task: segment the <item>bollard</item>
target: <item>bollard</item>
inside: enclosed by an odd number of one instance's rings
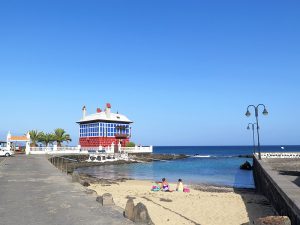
[[[146,207],[143,203],[139,202],[135,207],[134,205],[133,214],[133,220],[135,223],[139,223],[152,225],[154,224],[151,219],[148,213],[148,211]]]
[[[96,199],[96,201],[100,203],[103,206],[110,206],[114,205],[114,203],[112,195],[110,193],[106,193],[101,196],[98,196]]]
[[[132,221],[134,220],[134,213],[133,215],[134,209],[134,204],[133,199],[128,199],[128,201],[127,201],[124,213],[124,217],[125,217]]]

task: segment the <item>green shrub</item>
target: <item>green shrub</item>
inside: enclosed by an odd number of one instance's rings
[[[133,142],[128,142],[127,144],[126,142],[126,147],[135,147],[135,143]]]

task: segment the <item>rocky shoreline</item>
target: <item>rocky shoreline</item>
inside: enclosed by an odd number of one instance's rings
[[[48,160],[57,167],[61,168],[61,169],[70,174],[75,170],[78,168],[87,167],[99,166],[110,165],[118,165],[125,164],[140,163],[147,162],[160,161],[175,160],[188,158],[189,156],[182,154],[143,154],[139,153],[141,154],[129,154],[131,161],[127,161],[123,160],[107,162],[87,162],[86,160],[88,159],[89,155],[66,155],[58,157],[53,157]]]

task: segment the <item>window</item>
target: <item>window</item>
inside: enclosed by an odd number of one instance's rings
[[[90,124],[81,124],[80,127],[80,137],[88,137],[99,136],[99,123],[92,123]]]
[[[117,134],[123,134],[130,135],[130,128],[129,124],[113,123],[107,123],[101,122],[99,123],[81,124],[80,127],[80,137],[93,137],[97,136],[104,137],[113,137]]]

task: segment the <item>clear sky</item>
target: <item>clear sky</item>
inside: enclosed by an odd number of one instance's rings
[[[58,127],[65,128],[72,137],[74,146],[78,141],[78,126],[75,122],[81,118],[81,108],[85,104],[89,113],[95,113],[97,107],[103,108],[106,102],[112,103],[112,110],[126,115],[135,122],[133,126],[133,141],[139,144],[168,145],[251,145],[251,132],[245,129],[248,123],[254,121],[254,117],[246,118],[244,114],[248,105],[262,103],[267,104],[269,116],[260,116],[262,144],[300,144],[300,1],[238,1],[146,1],[114,0],[76,1],[48,0],[26,1],[2,0],[0,4],[0,72],[1,82],[0,139],[4,139],[8,130],[16,134],[22,134],[31,129],[36,129],[48,132]]]

